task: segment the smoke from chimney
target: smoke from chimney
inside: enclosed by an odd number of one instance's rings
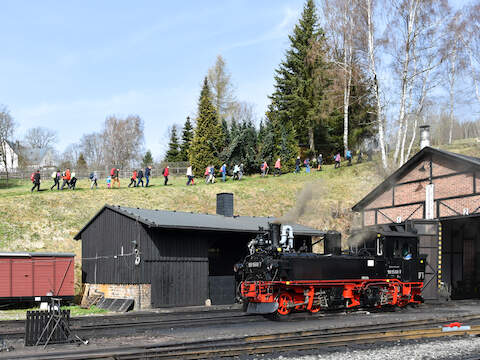
[[[420,127],[420,149],[422,149],[428,146],[430,146],[430,125],[423,125],[421,126]]]

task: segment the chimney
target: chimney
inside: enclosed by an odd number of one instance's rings
[[[217,196],[216,214],[221,215],[228,217],[233,217],[233,209],[234,205],[233,198],[233,193],[218,193]]]
[[[421,126],[420,127],[420,149],[422,149],[428,146],[430,146],[430,125],[423,125]]]

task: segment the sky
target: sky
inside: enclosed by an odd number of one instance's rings
[[[18,126],[15,134],[17,139],[22,139],[27,129],[40,126],[56,130],[58,135],[57,150],[63,151],[67,145],[78,142],[83,134],[100,131],[107,115],[125,116],[137,113],[145,122],[145,149],[150,149],[158,160],[167,148],[169,127],[175,124],[183,125],[186,117],[195,114],[202,80],[220,53],[224,57],[239,100],[253,103],[258,117],[264,114],[273,85],[274,69],[279,65],[288,46],[288,37],[302,10],[304,0],[226,1],[144,1],[138,2],[116,1],[79,1],[75,2],[47,1],[2,1],[0,20],[0,104],[7,106]]]

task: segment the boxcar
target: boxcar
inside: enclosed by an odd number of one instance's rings
[[[39,301],[45,301],[52,296],[61,298],[65,301],[73,301],[74,293],[74,254],[68,253],[26,253],[0,253],[0,303],[17,303]]]

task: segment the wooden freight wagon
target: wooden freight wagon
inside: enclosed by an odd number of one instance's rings
[[[0,303],[16,303],[38,301],[46,301],[49,297],[53,296],[61,298],[65,301],[73,301],[74,293],[74,254],[68,253],[0,253]]]

